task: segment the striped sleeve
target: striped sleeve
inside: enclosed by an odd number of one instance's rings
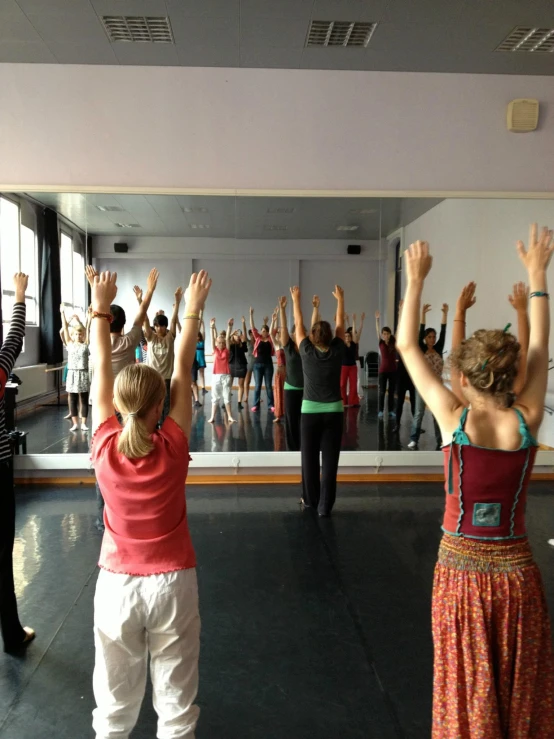
[[[25,334],[25,329],[26,307],[25,303],[16,303],[13,307],[12,317],[9,331],[0,349],[0,369],[4,371],[7,377],[11,372],[14,364],[22,348],[22,344]]]

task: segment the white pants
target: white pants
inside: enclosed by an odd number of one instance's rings
[[[200,624],[196,570],[188,569],[164,574],[141,577],[100,571],[96,588],[94,604],[94,630],[96,657],[93,678],[93,687],[97,707],[93,712],[93,725],[97,739],[127,739],[137,721],[145,690],[148,656],[150,652],[150,671],[153,688],[153,704],[158,716],[158,739],[194,739],[199,709],[194,703],[197,694]]]
[[[232,380],[231,375],[225,374],[212,375],[212,403],[216,404],[222,400],[226,404],[230,404],[231,392],[231,382]]]

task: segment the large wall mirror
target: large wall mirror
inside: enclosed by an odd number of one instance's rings
[[[144,286],[150,268],[157,267],[161,277],[148,315],[151,323],[159,311],[170,317],[176,288],[186,284],[192,270],[207,269],[215,281],[205,313],[205,373],[199,377],[199,405],[195,407],[191,441],[191,452],[287,452],[286,424],[271,411],[264,387],[259,410],[254,413],[254,376],[241,411],[238,407],[240,387],[234,378],[231,405],[236,423],[231,424],[220,407],[210,425],[213,359],[210,338],[210,319],[215,317],[218,333],[234,318],[234,329],[250,328],[249,307],[254,309],[254,325],[260,329],[265,316],[271,318],[281,294],[290,298],[290,285],[300,285],[305,322],[311,320],[313,295],[319,295],[321,318],[334,323],[333,287],[337,283],[344,287],[348,324],[355,328],[358,340],[355,390],[347,398],[342,447],[344,452],[409,452],[412,435],[412,410],[397,373],[402,402],[389,391],[384,408],[379,403],[380,350],[375,321],[395,333],[402,290],[402,249],[418,237],[431,241],[435,262],[424,300],[432,306],[424,321],[440,337],[444,303],[449,304],[444,340],[444,360],[448,357],[456,299],[463,285],[473,279],[478,283],[477,302],[468,321],[468,332],[482,326],[511,325],[517,331],[518,316],[507,299],[514,283],[524,277],[515,253],[515,240],[526,236],[529,222],[554,224],[554,200],[405,197],[369,198],[334,197],[222,196],[28,192],[0,194],[0,232],[3,322],[9,321],[13,296],[8,276],[19,268],[31,275],[27,296],[28,324],[24,348],[14,371],[18,385],[12,412],[13,426],[20,432],[19,455],[89,454],[90,431],[72,428],[65,391],[67,353],[60,348],[56,363],[49,352],[60,338],[47,335],[59,330],[50,292],[56,281],[47,270],[59,269],[61,301],[69,321],[85,323],[89,295],[83,269],[86,263],[118,272],[118,303],[125,309],[128,332],[139,308],[133,286]],[[431,416],[425,415],[417,451],[434,452],[437,446]],[[554,447],[554,425],[549,404],[540,440],[547,447]],[[44,242],[57,239],[60,266],[45,263]],[[293,321],[290,299],[286,311],[289,328]],[[145,358],[138,347],[137,362]],[[448,383],[448,361],[443,375]]]

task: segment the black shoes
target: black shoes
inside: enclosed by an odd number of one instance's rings
[[[238,402],[238,411],[243,410],[243,406],[244,407],[242,403],[240,402]]]

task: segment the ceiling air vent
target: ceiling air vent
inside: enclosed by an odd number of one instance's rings
[[[119,228],[141,228],[140,224],[136,223],[127,223],[129,224],[123,223],[115,223],[114,225]]]
[[[122,212],[123,208],[116,206],[111,206],[97,205],[96,207],[99,211],[104,212]]]
[[[207,208],[201,207],[185,207],[182,209],[184,213],[207,213],[209,212]]]
[[[351,232],[355,231],[359,229],[359,226],[355,225],[339,225],[341,226],[337,226],[337,231],[344,231]]]
[[[102,21],[106,32],[111,42],[135,42],[158,43],[174,43],[170,21],[168,17],[124,16],[103,16]]]
[[[206,230],[210,228],[210,225],[206,224],[189,224],[191,229],[198,230]]]
[[[310,26],[306,43],[306,47],[325,47],[329,46],[344,47],[367,47],[378,23],[366,22],[332,21],[327,21],[313,20]]]
[[[263,230],[266,232],[283,231],[281,232],[287,231],[288,227],[286,226],[281,225],[267,224],[269,225],[264,225]]]
[[[518,26],[506,37],[496,49],[496,51],[507,52],[554,52],[554,29],[525,27]]]

